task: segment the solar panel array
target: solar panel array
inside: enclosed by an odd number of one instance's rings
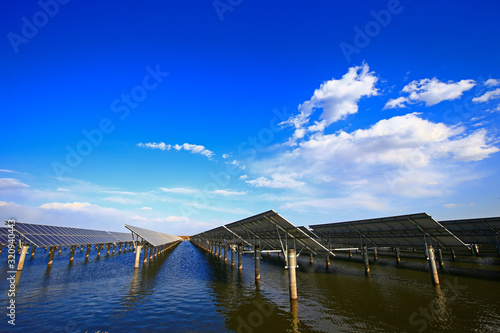
[[[156,247],[163,245],[168,244],[182,240],[182,238],[168,234],[163,233],[150,230],[138,227],[127,225],[124,226],[127,228],[150,244]]]
[[[191,237],[196,241],[211,241],[216,240],[229,242],[245,240],[243,241],[248,244],[254,244],[254,242],[259,242],[262,250],[282,250],[282,244],[287,240],[296,242],[297,246],[312,253],[329,253],[329,250],[312,237],[312,233],[295,226],[273,210],[272,210],[244,219],[219,227],[204,232]]]
[[[438,222],[425,213],[415,214],[373,219],[362,220],[347,222],[311,225],[313,232],[337,246],[359,246],[363,237],[369,244],[381,247],[424,247],[424,235],[437,244],[444,248],[462,248],[467,246],[464,242]]]
[[[101,244],[121,242],[125,241],[118,238],[105,231],[88,229],[43,225],[16,222],[14,229],[21,239],[31,243],[39,247],[64,246],[94,244]],[[127,239],[124,232],[119,234],[123,234],[123,239]]]
[[[120,242],[124,243],[125,242],[131,242],[133,241],[132,234],[131,232],[124,233],[122,232],[109,232],[108,230],[108,233],[114,237]]]
[[[454,220],[440,221],[440,223],[467,243],[474,244],[495,244],[500,236],[500,217],[493,217],[491,218],[463,219],[459,220]]]

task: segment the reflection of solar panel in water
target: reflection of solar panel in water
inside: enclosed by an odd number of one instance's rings
[[[158,232],[133,226],[125,225],[126,229],[127,228],[146,241],[150,244],[154,246],[159,246],[183,240],[179,237],[168,234]]]
[[[87,229],[42,225],[16,222],[15,226],[15,230],[20,234],[22,238],[39,247],[54,246],[80,245],[93,244],[113,243],[117,242],[117,239],[105,231]]]

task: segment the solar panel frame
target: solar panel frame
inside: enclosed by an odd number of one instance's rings
[[[486,218],[463,219],[455,220],[448,220],[440,221],[441,224],[456,235],[465,242],[471,244],[484,244],[497,245],[497,241],[500,236],[500,217],[490,217]]]

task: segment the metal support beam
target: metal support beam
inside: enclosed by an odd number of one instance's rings
[[[429,265],[432,283],[436,285],[439,284],[439,280],[438,273],[435,261],[435,257],[434,250],[432,245],[429,245],[427,251]]]
[[[242,244],[238,244],[238,269],[241,270],[242,270],[243,266],[242,258],[243,250],[243,246]]]
[[[71,246],[70,251],[70,262],[73,262],[76,248],[76,246]]]
[[[89,245],[91,244],[87,245],[86,255],[86,259],[88,259],[90,250],[91,250],[91,245]]]
[[[260,280],[260,263],[261,253],[259,244],[254,246],[255,252],[254,254],[255,258],[255,279],[258,283]]]
[[[444,267],[444,263],[441,249],[439,248],[437,249],[436,250],[436,255],[440,268],[443,268]]]
[[[22,247],[20,256],[17,268],[17,271],[22,271],[24,264],[27,251],[28,253],[29,245],[23,245]]]
[[[57,248],[58,247],[50,247],[49,251],[49,255],[48,266],[51,266],[53,262],[54,255]]]
[[[289,248],[288,251],[288,265],[289,279],[290,295],[290,299],[295,300],[297,299],[297,292],[296,271],[296,260],[295,249]]]
[[[368,275],[370,275],[370,271],[369,262],[367,246],[363,246],[363,258],[365,274]]]
[[[138,244],[136,247],[136,255],[134,268],[136,268],[136,270],[139,266],[140,256],[142,248],[142,245]]]

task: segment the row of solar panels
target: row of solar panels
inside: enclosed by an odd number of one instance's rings
[[[151,245],[155,247],[176,242],[183,240],[180,237],[164,233],[154,231],[138,227],[127,225],[125,227],[144,240]]]
[[[358,247],[362,242],[366,244],[381,247],[398,247],[421,248],[427,242],[442,248],[467,248],[471,244],[487,244],[500,248],[499,240],[500,232],[500,217],[462,220],[454,220],[438,222],[425,213],[355,221],[335,223],[311,225],[309,229],[305,227],[296,227],[274,211],[269,211],[230,224],[209,230],[191,237],[196,241],[216,241],[242,239],[249,244],[257,240],[269,249],[280,249],[284,237],[290,237],[313,253],[329,251],[329,246],[340,247]],[[325,243],[328,248],[324,247],[319,241]]]
[[[115,232],[67,227],[43,225],[16,222],[14,229],[17,244],[19,238],[38,247],[63,246],[92,244],[121,243],[133,241],[131,233]],[[4,245],[8,244],[8,240],[9,228],[0,228],[0,243]]]

